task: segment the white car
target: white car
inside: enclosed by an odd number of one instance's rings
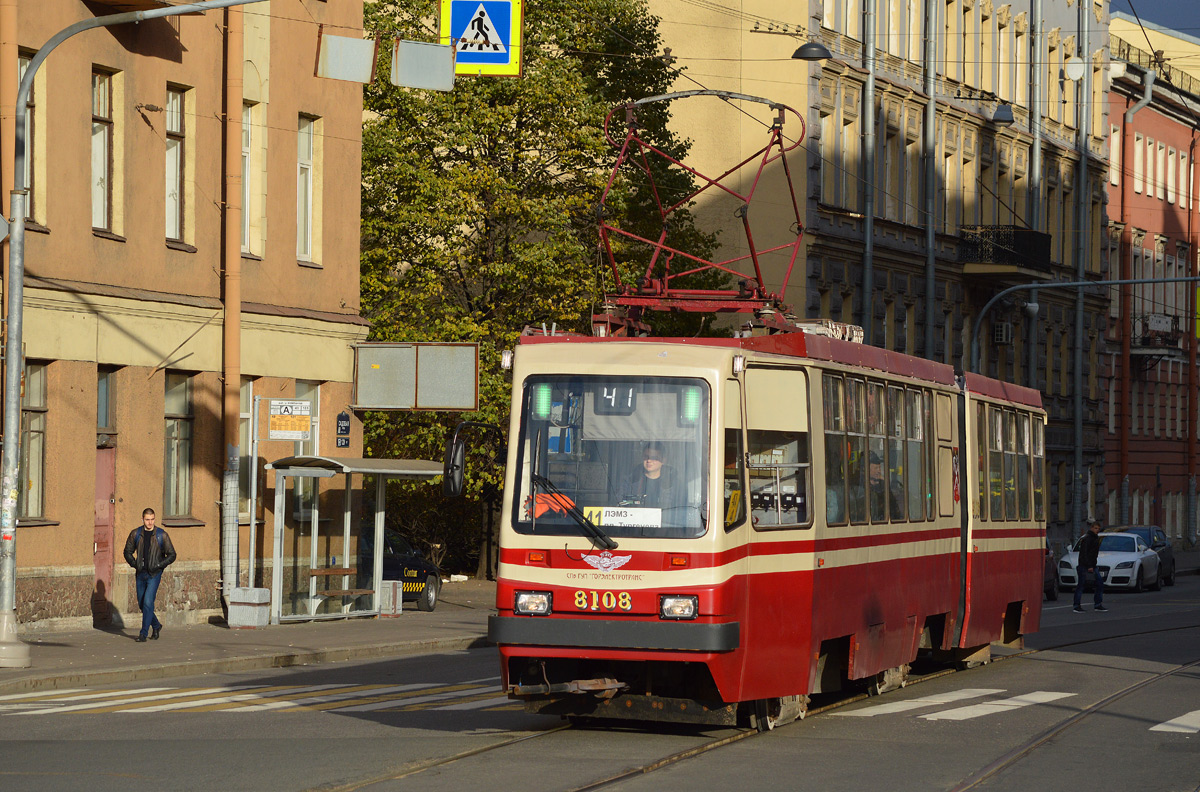
[[[1163,580],[1158,554],[1147,546],[1141,537],[1131,533],[1114,532],[1100,534],[1101,543],[1098,559],[1098,566],[1105,588],[1125,588],[1139,592],[1147,588],[1160,590]],[[1078,552],[1082,536],[1062,557],[1058,564],[1058,577],[1060,590],[1073,591],[1077,583]]]

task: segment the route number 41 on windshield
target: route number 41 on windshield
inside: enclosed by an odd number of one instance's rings
[[[441,0],[440,43],[454,46],[456,59],[455,74],[465,76],[521,76],[521,67],[523,0]]]

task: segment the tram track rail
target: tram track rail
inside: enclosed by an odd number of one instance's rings
[[[1062,733],[1125,697],[1147,686],[1176,674],[1200,667],[1200,658],[1193,660],[1128,685],[1023,742],[950,788],[947,792],[969,792],[1021,760]],[[374,785],[411,777],[474,757],[576,728],[575,724],[565,723],[532,734],[524,734],[443,757],[412,763],[395,772],[344,784],[314,788],[311,792],[354,792]],[[750,728],[740,728],[734,732],[633,767],[626,768],[599,779],[569,788],[566,792],[594,792],[701,756],[739,742],[769,733]],[[1198,623],[1123,633],[1076,640],[992,657],[990,663],[997,663],[1100,642],[1200,628]],[[877,696],[862,692],[848,695],[806,711],[804,719],[816,717]],[[908,677],[905,687],[913,686],[971,669],[947,668]]]

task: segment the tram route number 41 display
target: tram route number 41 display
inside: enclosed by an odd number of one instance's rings
[[[521,67],[523,0],[442,0],[440,19],[440,44],[455,46],[455,74],[466,76],[521,76]]]

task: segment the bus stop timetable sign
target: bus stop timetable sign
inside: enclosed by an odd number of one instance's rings
[[[523,11],[522,0],[441,0],[440,43],[453,45],[456,53],[455,74],[473,76],[521,76],[521,31]]]
[[[311,439],[311,402],[304,400],[270,400],[270,408],[268,426],[268,440],[278,440],[307,441]]]

